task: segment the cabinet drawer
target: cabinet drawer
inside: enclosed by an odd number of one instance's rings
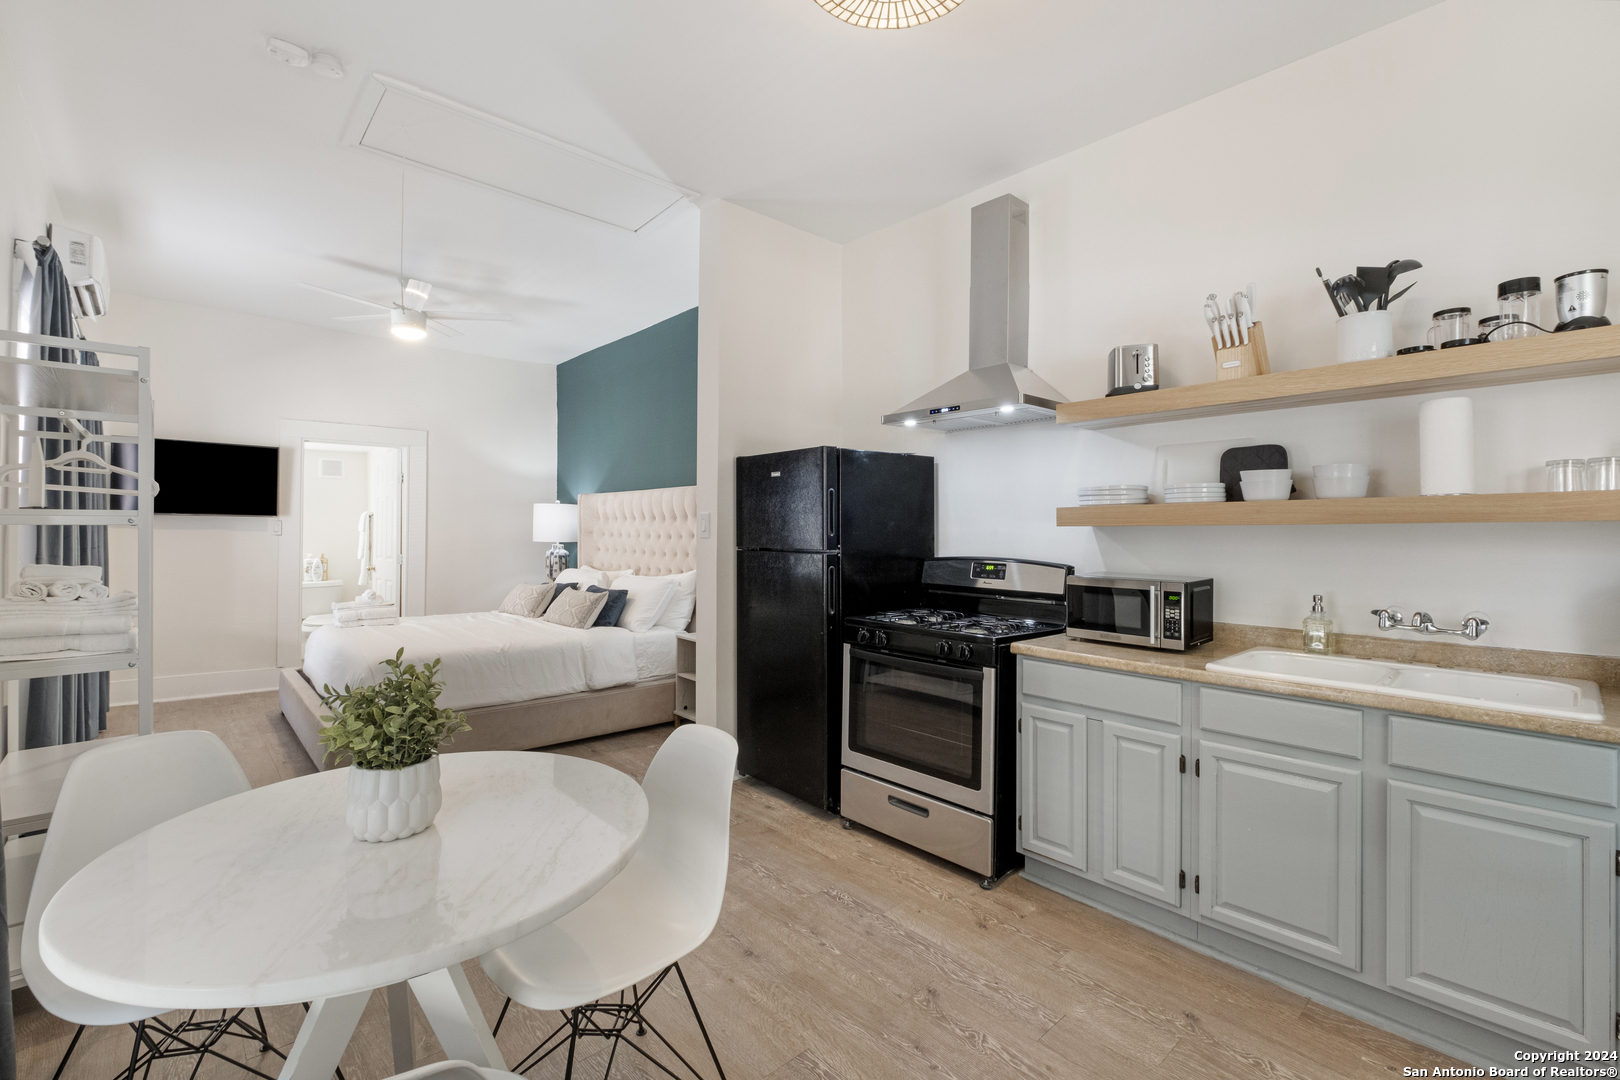
[[[1620,773],[1620,752],[1612,747],[1584,744],[1489,728],[1390,715],[1389,764],[1407,768],[1610,807],[1618,806],[1616,773]]]
[[[1057,662],[1025,659],[1023,663],[1023,693],[1081,706],[1179,724],[1181,720],[1181,683]]]
[[[1200,688],[1200,726],[1203,731],[1224,733],[1358,759],[1363,755],[1361,710],[1298,700],[1263,696],[1215,688]]]
[[[993,820],[919,793],[844,768],[841,777],[840,815],[983,875],[992,874],[994,858]]]

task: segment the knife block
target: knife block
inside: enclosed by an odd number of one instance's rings
[[[1215,352],[1217,382],[1270,373],[1262,322],[1257,322],[1250,328],[1249,344],[1222,349],[1215,338],[1210,339]]]

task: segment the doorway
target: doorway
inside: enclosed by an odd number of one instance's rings
[[[304,441],[301,526],[301,647],[315,629],[332,621],[332,604],[372,598],[399,607],[402,595],[404,461],[399,447]]]
[[[305,643],[314,630],[331,621],[332,603],[352,601],[370,592],[406,616],[425,614],[426,494],[426,432],[308,421],[283,421],[282,439],[285,517],[279,570],[278,667],[299,667]]]

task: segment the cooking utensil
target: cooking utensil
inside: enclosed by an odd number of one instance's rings
[[[1321,268],[1317,267],[1316,272],[1324,287],[1334,307],[1337,316],[1342,317],[1346,314],[1341,304],[1337,295],[1332,286],[1323,274]]]

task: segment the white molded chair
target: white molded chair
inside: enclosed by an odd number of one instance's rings
[[[43,963],[39,949],[39,921],[53,896],[78,871],[105,852],[141,832],[191,810],[251,789],[238,762],[217,735],[201,730],[169,732],[111,742],[85,752],[74,761],[65,776],[37,866],[29,898],[21,944],[21,967],[31,992],[47,1012],[79,1026],[55,1074],[59,1079],[86,1026],[131,1025],[137,1033],[127,1077],[157,1057],[210,1053],[213,1043],[226,1032],[255,1038],[269,1048],[261,1030],[255,1032],[235,1016],[173,1028],[154,1023],[160,1037],[153,1039],[147,1030],[149,1020],[167,1010],[105,1001],[74,989],[59,981]],[[204,1045],[193,1044],[182,1036],[202,1032]]]
[[[521,1080],[518,1074],[486,1067],[477,1066],[465,1061],[451,1060],[425,1066],[395,1075],[391,1080]]]
[[[591,898],[549,926],[480,958],[485,971],[509,998],[500,1019],[513,1001],[536,1010],[562,1010],[565,1021],[513,1070],[522,1073],[567,1043],[570,1077],[578,1038],[596,1036],[624,1043],[666,1071],[670,1071],[623,1033],[633,1023],[642,1035],[648,1028],[695,1076],[700,1074],[642,1015],[643,1005],[673,971],[681,984],[720,1078],[725,1076],[678,962],[703,943],[716,925],[724,895],[728,863],[730,802],[737,754],[737,741],[715,727],[688,724],[673,732],[658,751],[642,783],[649,805],[648,825],[641,844],[624,870]],[[613,993],[620,997],[618,1003],[598,1003]],[[651,985],[637,990],[637,983],[650,979]]]

